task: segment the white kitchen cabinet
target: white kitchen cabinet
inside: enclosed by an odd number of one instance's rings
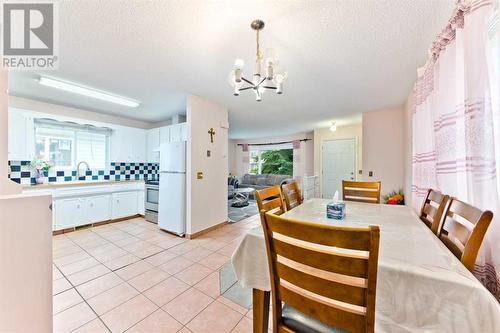
[[[17,161],[24,160],[32,160],[34,156],[35,145],[34,130],[34,125],[33,118],[21,111],[9,110],[8,117],[8,159]]]
[[[133,139],[132,146],[132,156],[133,160],[130,162],[140,162],[142,163],[147,162],[146,145],[147,147],[146,138],[147,131],[142,129],[132,129],[133,135],[132,134]]]
[[[88,223],[92,223],[110,220],[111,218],[111,195],[100,195],[98,196],[94,196],[88,197],[86,201],[86,205],[87,217]]]
[[[170,141],[170,126],[164,126],[166,127],[162,127],[158,130],[160,130],[160,144],[165,143],[171,142]]]
[[[126,217],[138,214],[138,195],[137,191],[132,191],[130,192],[120,192],[112,194],[112,218],[115,219]]]
[[[174,124],[176,125],[171,125],[170,132],[170,142],[178,142],[182,141],[182,124]]]
[[[56,230],[68,228],[81,225],[87,224],[87,210],[85,206],[85,198],[69,198],[65,199],[54,200],[53,207],[55,211],[55,228]]]
[[[112,162],[146,162],[146,130],[126,127],[121,127],[114,130],[111,138],[110,151],[110,157]]]
[[[147,162],[152,163],[158,163],[159,161],[159,157],[160,135],[160,129],[158,128],[154,128],[156,129],[151,129],[147,131],[146,144],[147,149],[146,147]]]
[[[140,191],[138,192],[137,193],[137,204],[138,208],[137,210],[137,214],[144,215],[145,213],[145,191]]]
[[[187,141],[188,137],[188,126],[187,122],[180,124],[180,141]]]

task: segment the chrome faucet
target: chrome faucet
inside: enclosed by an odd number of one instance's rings
[[[81,164],[85,164],[86,168],[86,171],[89,171],[90,169],[89,164],[87,162],[83,161],[82,161],[77,164],[77,174],[76,178],[78,181],[81,175],[80,174],[80,168]]]

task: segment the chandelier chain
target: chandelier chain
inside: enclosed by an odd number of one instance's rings
[[[257,60],[260,60],[261,58],[260,48],[259,37],[259,30],[256,30],[256,54]]]

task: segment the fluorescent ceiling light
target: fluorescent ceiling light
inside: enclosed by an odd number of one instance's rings
[[[140,102],[135,100],[112,94],[107,92],[84,86],[70,82],[57,79],[51,77],[41,76],[39,80],[39,83],[45,86],[51,87],[74,93],[93,98],[99,99],[104,101],[135,108],[139,106]]]

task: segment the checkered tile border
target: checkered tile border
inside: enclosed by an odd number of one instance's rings
[[[158,163],[133,163],[111,162],[108,170],[94,170],[86,171],[84,176],[76,180],[77,170],[58,170],[54,168],[49,171],[45,176],[45,181],[50,183],[80,180],[84,180],[88,181],[95,180],[113,180],[117,181],[124,180],[136,180],[157,178],[159,166]],[[30,161],[9,161],[10,175],[11,180],[23,185],[36,184],[36,173],[30,166]]]

